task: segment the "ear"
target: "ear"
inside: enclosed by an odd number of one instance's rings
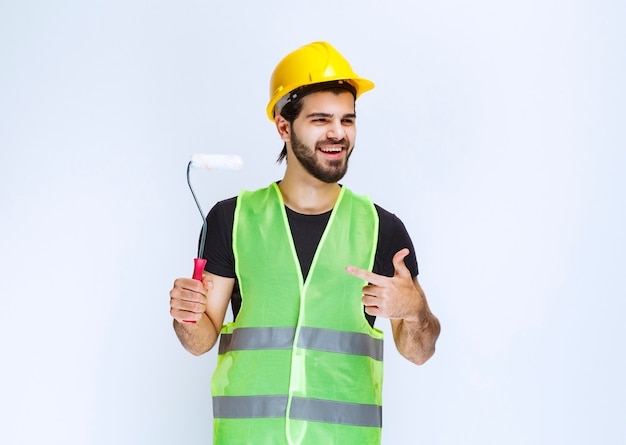
[[[275,117],[275,124],[280,137],[285,142],[290,142],[291,132],[291,125],[282,115],[278,114]]]

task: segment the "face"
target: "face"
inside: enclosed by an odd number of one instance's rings
[[[302,99],[302,109],[300,114],[291,126],[290,145],[296,159],[309,174],[326,183],[334,183],[343,178],[347,171],[349,157],[353,149],[356,135],[356,121],[354,97],[348,91],[337,94],[333,92],[323,91],[308,95]]]

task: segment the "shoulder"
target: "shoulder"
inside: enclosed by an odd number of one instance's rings
[[[412,240],[403,222],[399,217],[376,204],[374,204],[379,217],[379,229],[377,253],[375,263],[375,267],[378,273],[388,276],[392,276],[394,271],[392,260],[393,256],[399,251],[404,248],[408,248],[410,252],[405,259],[405,263],[414,277],[418,275],[418,267],[417,260]]]
[[[222,211],[234,210],[235,207],[237,202],[237,196],[236,196],[217,202],[214,207],[214,208],[219,210]]]
[[[405,225],[400,218],[393,213],[389,211],[374,203],[374,206],[377,212],[379,219],[381,230],[383,229],[393,231],[399,230],[402,231],[406,231]]]
[[[269,186],[251,191],[242,191],[240,195],[231,197],[217,202],[210,211],[211,216],[220,220],[229,222],[231,226],[234,219],[234,214],[238,204],[240,196],[245,195],[257,195],[270,192],[273,187],[271,183]]]
[[[237,202],[237,197],[233,197],[217,202],[210,211],[207,217],[210,220],[214,220],[228,222],[232,223],[234,216],[235,209]]]

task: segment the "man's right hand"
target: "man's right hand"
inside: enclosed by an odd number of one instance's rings
[[[224,321],[225,315],[231,296],[235,281],[235,278],[227,278],[205,272],[203,274],[202,282],[191,278],[179,278],[175,280],[174,286],[170,292],[170,313],[174,320],[174,329],[183,346],[194,355],[200,355],[208,351],[215,345]]]
[[[198,322],[206,311],[207,307],[207,299],[208,293],[213,284],[209,274],[204,272],[202,281],[195,280],[190,278],[179,278],[175,280],[174,285],[170,292],[170,313],[172,317],[180,323],[189,322]]]

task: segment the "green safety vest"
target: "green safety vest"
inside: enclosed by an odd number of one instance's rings
[[[364,315],[361,299],[364,281],[345,272],[345,266],[352,265],[372,271],[378,236],[378,215],[370,199],[354,194],[343,186],[318,246],[308,276],[304,282],[288,223],[283,200],[276,183],[255,192],[244,192],[238,197],[233,228],[233,247],[236,271],[242,298],[242,306],[235,320],[222,327],[217,366],[212,381],[215,444],[270,445],[380,444],[382,416],[383,332],[371,327]]]

